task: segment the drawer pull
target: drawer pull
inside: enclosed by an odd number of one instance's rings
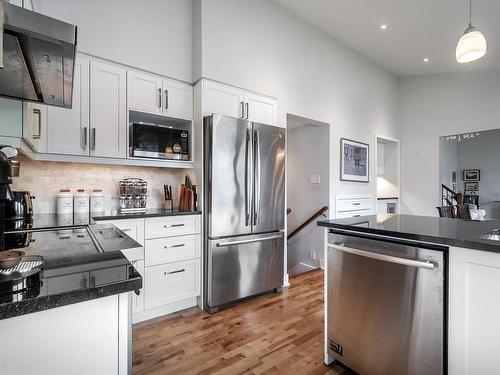
[[[164,228],[182,227],[186,225],[184,224],[173,224],[169,225],[164,225]]]
[[[123,232],[130,232],[131,230],[131,228],[125,228],[121,229]]]
[[[356,203],[352,203],[353,206],[357,206],[361,204],[362,203],[358,202]]]
[[[167,272],[164,272],[164,275],[171,274],[173,274],[185,272],[185,269],[181,269],[179,270]]]
[[[166,245],[165,244],[164,249],[175,248],[183,247],[186,245],[184,244],[177,244],[175,245],[168,246]]]

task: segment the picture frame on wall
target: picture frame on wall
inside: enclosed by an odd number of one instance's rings
[[[340,172],[340,181],[348,181],[368,183],[369,181],[369,144],[364,143],[344,138],[341,138],[341,148],[340,146],[341,153],[340,157],[341,161]]]
[[[465,182],[472,181],[477,182],[475,181],[480,181],[480,170],[478,169],[471,169],[467,170],[463,170],[463,181]]]
[[[465,191],[471,191],[475,192],[479,190],[479,186],[478,182],[465,182]]]

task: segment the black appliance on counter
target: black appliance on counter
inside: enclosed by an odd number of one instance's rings
[[[130,124],[130,156],[143,158],[166,159],[187,161],[189,158],[189,132],[185,130],[180,129],[170,126],[139,122]]]

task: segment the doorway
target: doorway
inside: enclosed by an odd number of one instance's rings
[[[399,140],[383,136],[376,136],[376,155],[377,177],[377,213],[389,213],[396,214],[400,212],[400,144]]]
[[[327,217],[330,191],[330,125],[326,123],[290,114],[287,114],[287,232],[288,236],[287,247],[287,270],[290,277],[296,275],[319,268],[322,263],[324,251],[324,230],[316,225],[317,220]]]

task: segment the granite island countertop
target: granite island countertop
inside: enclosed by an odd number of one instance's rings
[[[387,237],[439,244],[500,253],[500,242],[482,238],[480,237],[496,229],[500,229],[500,220],[490,220],[480,221],[410,215],[396,214],[379,214],[350,218],[317,221],[317,225],[335,230],[339,230],[383,236]]]

